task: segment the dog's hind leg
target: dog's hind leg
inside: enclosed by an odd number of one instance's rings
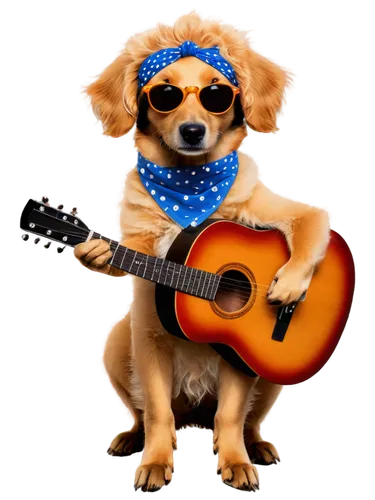
[[[112,442],[108,450],[108,454],[115,456],[127,456],[143,450],[144,444],[144,437],[143,416],[141,411],[135,408],[131,400],[129,393],[131,371],[131,343],[130,312],[124,319],[117,323],[110,333],[106,344],[104,356],[104,364],[112,384],[121,399],[130,411],[134,419],[134,424],[131,430],[126,432],[120,433]]]
[[[267,465],[276,464],[280,459],[277,451],[273,444],[263,441],[260,432],[260,425],[275,402],[281,391],[282,386],[270,383],[263,379],[259,378],[255,387],[258,395],[253,406],[246,419],[244,431],[244,438],[247,451],[252,463],[263,465]]]

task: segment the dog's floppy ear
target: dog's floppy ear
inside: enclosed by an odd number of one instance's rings
[[[128,53],[124,51],[116,60],[105,69],[95,82],[86,87],[86,93],[91,98],[91,102],[94,113],[101,121],[103,125],[103,134],[114,137],[119,137],[127,133],[133,126],[135,122],[137,82],[136,78],[129,78],[134,69]]]
[[[241,92],[241,101],[246,121],[250,128],[259,132],[272,132],[277,131],[276,120],[277,114],[281,108],[286,87],[291,83],[291,77],[289,73],[274,63],[250,49],[247,49],[236,72],[240,84]]]

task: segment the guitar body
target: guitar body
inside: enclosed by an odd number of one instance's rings
[[[317,267],[304,300],[299,302],[293,311],[286,329],[278,320],[281,308],[269,305],[266,299],[266,292],[276,273],[289,260],[289,252],[284,236],[278,230],[263,230],[251,229],[233,222],[222,220],[212,221],[194,230],[181,232],[172,245],[167,256],[168,260],[224,276],[214,301],[209,301],[159,285],[156,288],[156,302],[158,314],[165,329],[178,337],[200,343],[209,343],[233,366],[250,375],[258,375],[274,383],[285,385],[299,383],[309,378],[322,368],[333,352],[340,338],[349,314],[354,288],[355,273],[351,252],[342,237],[333,231],[325,257]]]

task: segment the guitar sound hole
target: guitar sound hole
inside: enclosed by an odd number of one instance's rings
[[[222,278],[214,301],[221,310],[228,313],[232,313],[240,310],[247,304],[251,296],[252,286],[246,275],[239,271],[235,270],[228,270],[222,274]]]

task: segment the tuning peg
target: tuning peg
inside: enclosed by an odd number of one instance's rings
[[[56,208],[58,208],[60,210],[64,210],[65,206],[65,203],[62,201],[58,201],[56,204]]]
[[[23,234],[22,237],[23,240],[26,241],[29,239],[29,235],[27,234]]]
[[[66,247],[65,246],[63,247],[58,247],[57,250],[58,253],[62,253]]]
[[[48,195],[48,193],[44,193],[40,195],[39,199],[42,203],[49,204],[51,203],[51,199]]]
[[[46,249],[47,250],[49,250],[51,248],[52,244],[52,242],[47,240],[46,242],[42,244],[42,247]]]
[[[42,243],[43,239],[41,236],[35,236],[34,240],[33,238],[33,243],[34,247],[36,247]]]
[[[70,213],[71,215],[75,216],[77,213],[77,209],[75,206]]]

